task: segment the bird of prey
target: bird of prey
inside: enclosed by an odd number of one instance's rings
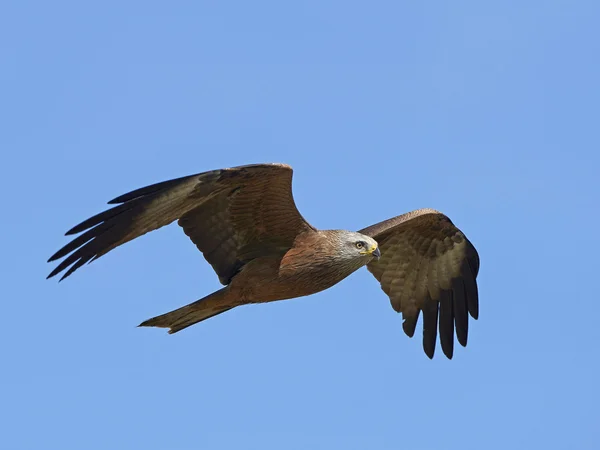
[[[403,331],[410,337],[414,335],[419,315],[423,316],[423,348],[429,358],[433,358],[438,331],[443,352],[449,358],[453,357],[454,333],[461,346],[467,346],[468,316],[478,318],[478,293],[476,279],[479,268],[479,254],[463,233],[443,214],[432,209],[420,209],[381,222],[356,232],[341,230],[318,230],[309,224],[296,208],[292,193],[292,168],[284,164],[254,164],[205,172],[150,185],[122,195],[108,203],[117,205],[86,220],[69,230],[66,235],[82,233],[50,257],[49,262],[65,258],[49,275],[48,279],[64,271],[61,281],[87,262],[93,261],[126,242],[176,221],[214,269],[224,287],[191,304],[145,321],[140,326],[164,327],[173,333],[241,305],[269,302],[306,296],[328,289],[365,265],[380,283],[394,310],[403,314]]]

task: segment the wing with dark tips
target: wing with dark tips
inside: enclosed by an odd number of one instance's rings
[[[478,293],[476,279],[479,269],[479,257],[476,250],[466,237],[443,213],[430,209],[423,209],[407,213],[363,229],[359,232],[372,237],[379,242],[381,257],[368,264],[368,269],[379,281],[383,290],[389,297],[393,308],[404,316],[403,329],[408,336],[413,337],[420,312],[423,314],[423,347],[427,356],[433,358],[438,331],[443,352],[449,358],[453,357],[454,333],[461,345],[466,347],[468,335],[468,316],[478,319]]]
[[[124,243],[178,220],[184,231],[196,245],[216,271],[222,283],[228,284],[235,273],[248,261],[258,256],[281,252],[291,247],[296,236],[300,233],[315,229],[302,218],[295,205],[291,191],[292,170],[289,166],[280,164],[257,164],[207,172],[171,180],[138,189],[118,197],[109,202],[115,206],[84,221],[68,231],[67,235],[82,233],[54,254],[48,261],[53,261],[64,258],[50,274],[49,278],[64,271],[63,280],[84,264],[93,261]]]

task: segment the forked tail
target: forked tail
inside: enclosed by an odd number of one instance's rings
[[[227,288],[223,288],[193,303],[156,317],[147,320],[138,325],[141,327],[156,327],[169,328],[168,334],[172,334],[182,330],[192,325],[215,316],[231,309],[240,304],[239,302],[231,302],[228,298],[228,293]]]

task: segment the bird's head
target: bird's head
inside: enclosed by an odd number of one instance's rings
[[[364,261],[363,264],[366,264],[374,258],[378,259],[381,255],[377,242],[373,238],[356,232],[344,231],[339,234],[339,243],[341,252],[350,259],[355,259]]]

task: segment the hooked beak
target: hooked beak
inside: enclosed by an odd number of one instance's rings
[[[378,247],[374,247],[376,248],[371,252],[371,254],[375,259],[379,259],[381,256],[381,255],[380,251]]]

